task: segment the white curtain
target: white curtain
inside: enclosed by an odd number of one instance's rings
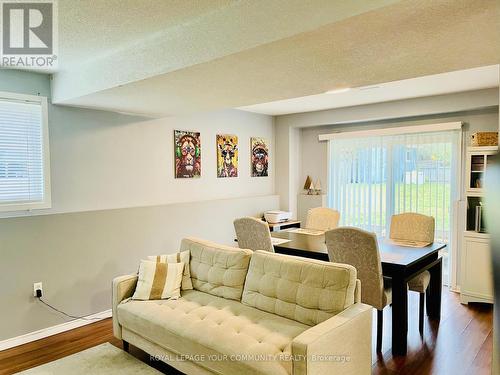
[[[436,219],[436,241],[450,243],[453,219],[451,215],[453,202],[457,199],[457,164],[460,159],[460,130],[449,131],[361,137],[357,138],[335,137],[329,141],[329,175],[328,194],[329,206],[338,210],[341,214],[340,224],[346,226],[356,226],[376,233],[380,236],[387,236],[391,215],[404,212],[416,212],[432,216]]]

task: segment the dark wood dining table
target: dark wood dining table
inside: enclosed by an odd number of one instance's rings
[[[423,271],[428,270],[431,275],[430,284],[426,291],[426,310],[429,318],[440,319],[441,309],[442,269],[442,260],[438,252],[445,248],[447,244],[435,243],[419,248],[399,245],[380,237],[378,243],[382,266],[383,276],[392,278],[392,355],[407,355],[408,307],[408,292],[407,285],[408,281]],[[281,231],[272,233],[272,237],[289,240],[280,244],[274,244],[275,252],[285,254],[305,257],[329,261],[324,234],[316,235]]]

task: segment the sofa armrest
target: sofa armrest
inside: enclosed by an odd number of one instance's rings
[[[121,328],[118,322],[117,311],[117,307],[121,301],[132,296],[136,286],[138,278],[138,275],[134,274],[135,275],[126,275],[117,277],[113,279],[112,286],[112,308],[113,330],[114,335],[119,339],[122,339]]]
[[[372,317],[373,311],[372,307],[361,303],[355,303],[340,313],[325,321],[303,332],[292,341],[293,369],[293,375],[322,375],[332,374],[355,375],[371,375],[372,359]]]

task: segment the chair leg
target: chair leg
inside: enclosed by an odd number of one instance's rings
[[[377,310],[377,339],[376,350],[377,352],[381,352],[382,344],[383,321],[383,310]]]
[[[425,293],[418,293],[420,294],[419,311],[419,330],[421,335],[423,335],[424,317],[425,296]]]
[[[123,345],[123,349],[125,352],[129,352],[129,343],[127,341],[123,340],[122,341]]]

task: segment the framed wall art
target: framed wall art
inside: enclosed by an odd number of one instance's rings
[[[238,139],[237,135],[221,134],[216,135],[217,157],[217,178],[238,177]]]
[[[200,133],[196,132],[179,130],[174,130],[174,147],[175,153],[174,157],[175,163],[175,178],[199,178],[201,175],[201,144]]]

